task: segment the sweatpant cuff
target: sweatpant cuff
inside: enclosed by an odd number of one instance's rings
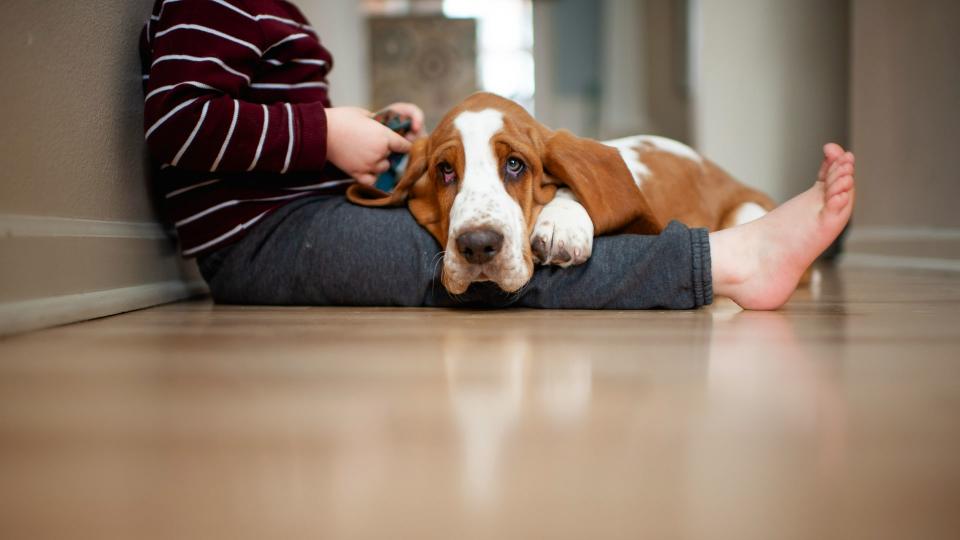
[[[695,307],[699,307],[712,304],[713,298],[711,256],[708,230],[704,228],[690,228],[692,256],[692,279]]]

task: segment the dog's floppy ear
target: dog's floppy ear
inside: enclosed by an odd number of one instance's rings
[[[570,188],[591,217],[597,235],[621,232],[644,234],[658,234],[665,227],[653,213],[647,200],[636,184],[618,150],[590,139],[576,137],[567,130],[559,130],[547,135],[542,158],[546,178]]]
[[[346,195],[348,200],[355,204],[370,207],[396,207],[407,203],[410,211],[420,225],[428,229],[443,246],[446,240],[446,233],[437,196],[436,187],[428,174],[429,152],[429,138],[421,138],[414,142],[410,152],[407,166],[400,180],[392,191],[388,193],[371,186],[355,183],[348,188]]]

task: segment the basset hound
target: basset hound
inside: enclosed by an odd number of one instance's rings
[[[756,219],[774,207],[771,198],[738,182],[715,164],[679,142],[656,136],[638,136],[603,142],[577,137],[565,130],[553,131],[541,125],[517,103],[490,93],[476,93],[449,112],[429,136],[414,142],[404,174],[391,193],[355,183],[348,189],[347,198],[358,205],[381,207],[407,205],[414,217],[444,248],[442,283],[453,295],[463,293],[473,281],[493,281],[506,292],[515,292],[530,280],[535,263],[562,267],[584,263],[590,257],[594,236],[622,233],[657,234],[672,220],[713,231]]]

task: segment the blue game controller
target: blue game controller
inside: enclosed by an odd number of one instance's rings
[[[390,168],[379,175],[374,187],[388,193],[393,190],[399,179],[399,170],[406,156],[405,154],[397,153],[392,153],[388,158]],[[373,118],[401,136],[406,136],[412,128],[412,121],[409,117],[403,116],[390,109],[384,109],[374,114]]]

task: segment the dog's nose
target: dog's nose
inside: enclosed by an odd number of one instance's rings
[[[469,263],[476,264],[482,264],[487,262],[494,258],[501,249],[503,242],[503,235],[494,231],[487,229],[479,229],[464,233],[457,237],[456,242],[458,250],[461,254]]]

